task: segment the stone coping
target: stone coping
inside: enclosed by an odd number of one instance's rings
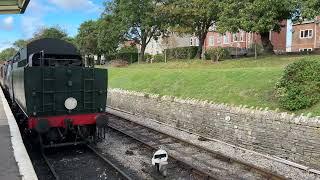
[[[294,124],[308,126],[306,127],[320,128],[320,116],[315,117],[311,117],[311,112],[305,116],[304,114],[298,115],[294,114],[290,114],[286,112],[278,112],[273,110],[269,110],[269,108],[264,108],[253,107],[249,108],[245,105],[236,106],[234,105],[221,104],[215,103],[211,101],[203,101],[189,98],[183,99],[172,96],[161,96],[157,94],[152,94],[125,90],[119,89],[108,89],[108,91],[124,94],[132,95],[149,98],[156,99],[160,101],[167,101],[185,104],[192,105],[196,105],[202,107],[210,107],[215,109],[216,111],[232,113],[233,114],[241,114],[246,115],[250,114],[252,117],[257,118],[275,121],[279,121]]]

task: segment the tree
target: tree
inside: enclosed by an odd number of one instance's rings
[[[300,10],[301,15],[300,13],[299,15],[300,17],[305,18],[313,19],[315,17],[319,15],[320,11],[320,1],[318,0],[298,0],[298,7]]]
[[[35,33],[33,38],[31,39],[34,40],[40,39],[44,38],[48,38],[61,39],[67,38],[67,33],[62,30],[59,26],[55,27],[45,27],[41,29],[37,32]]]
[[[72,37],[71,37],[67,36],[69,37],[65,37],[61,39],[63,40],[74,45],[75,46],[77,46],[76,38]]]
[[[13,43],[13,47],[17,50],[19,50],[25,47],[26,47],[27,43],[28,45],[28,40],[18,39],[20,40],[18,40]]]
[[[235,0],[225,0],[219,5],[222,11],[217,24],[218,29],[223,32],[230,31],[232,32],[242,30],[250,32],[258,33],[261,37],[262,44],[265,52],[269,53],[273,53],[273,46],[271,43],[269,35],[271,30],[274,31],[280,32],[281,28],[281,22],[284,20],[289,19],[296,13],[297,9],[297,5],[296,0],[241,0],[243,1]]]
[[[205,41],[206,37],[210,27],[214,25],[218,19],[220,11],[219,7],[220,1],[216,0],[169,0],[164,7],[163,11],[169,14],[169,18],[172,19],[170,23],[173,30],[178,32],[182,34],[184,33],[195,34],[199,40],[199,44],[197,53],[197,57],[201,59],[203,52],[203,48]]]
[[[80,27],[78,30],[78,34],[76,37],[76,41],[81,53],[85,55],[85,57],[90,58],[88,57],[93,58],[90,56],[97,55],[100,57],[101,57],[101,52],[98,50],[97,45],[98,47],[97,36],[97,23],[96,21],[88,20],[90,21],[86,21],[80,25]]]
[[[104,14],[97,22],[97,27],[98,25],[97,32],[97,47],[102,54],[111,54],[115,52],[118,47],[119,43],[121,39],[121,28],[112,15],[108,14]]]
[[[144,62],[144,56],[146,48],[152,38],[156,40],[160,37],[162,33],[166,31],[166,22],[167,18],[164,16],[165,14],[158,11],[163,4],[159,1],[153,0],[115,0],[113,4],[109,4],[106,9],[110,11],[114,16],[117,20],[118,23],[121,23],[121,27],[125,29],[124,36],[127,39],[133,40],[141,46],[139,59]]]
[[[11,57],[15,55],[17,53],[16,49],[11,47],[12,48],[9,48],[5,49],[0,52],[0,61],[7,60]]]

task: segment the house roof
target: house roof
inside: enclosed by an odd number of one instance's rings
[[[308,20],[310,21],[297,22],[292,25],[294,26],[301,25],[314,23],[316,21],[314,20]]]
[[[25,12],[26,8],[27,7],[30,0],[0,0],[0,14],[21,14]]]

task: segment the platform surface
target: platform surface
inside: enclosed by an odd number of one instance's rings
[[[4,108],[2,100],[0,100],[0,179],[3,180],[16,180],[21,179],[17,162],[15,160],[14,154],[12,146],[11,139],[10,129],[7,118]]]
[[[31,161],[24,145],[18,125],[1,88],[0,89],[0,180],[18,180],[16,179],[25,180],[38,180],[38,179]]]

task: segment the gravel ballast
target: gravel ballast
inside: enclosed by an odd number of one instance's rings
[[[237,160],[242,161],[247,163],[270,171],[280,175],[284,176],[289,179],[320,179],[320,173],[316,170],[305,170],[303,166],[283,159],[262,154],[253,151],[238,147],[225,143],[221,141],[210,138],[206,138],[207,140],[203,142],[203,138],[198,135],[194,134],[172,127],[149,118],[122,112],[107,108],[107,112],[134,122],[169,135],[186,141],[212,151],[220,153]]]
[[[97,144],[97,149],[103,154],[114,161],[116,161],[127,171],[129,171],[130,176],[134,179],[144,179],[148,180],[157,179],[187,179],[189,180],[198,179],[198,177],[189,172],[186,167],[185,167],[174,160],[169,158],[168,173],[167,177],[163,177],[157,173],[151,163],[151,159],[155,150],[152,149],[129,137],[111,129],[107,129],[106,136],[104,141]]]

